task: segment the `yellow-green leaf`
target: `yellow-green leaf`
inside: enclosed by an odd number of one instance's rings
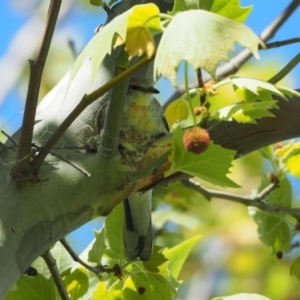
[[[282,161],[285,165],[290,174],[294,176],[295,177],[300,178],[300,142],[296,143],[292,141],[290,144],[282,148],[277,150],[276,153],[277,157],[279,154],[284,154],[282,157]]]
[[[169,259],[169,263],[168,268],[172,277],[177,278],[183,265],[192,249],[196,244],[202,237],[203,236],[197,235],[169,249],[164,250],[163,253],[165,257]]]
[[[155,48],[155,43],[153,38],[150,32],[147,28],[143,27],[131,27],[127,29],[126,44],[125,48],[127,51],[129,55],[129,59],[130,59],[134,56],[140,56],[145,52],[146,56],[149,58],[154,54]]]
[[[102,281],[98,284],[98,285],[93,294],[92,299],[93,300],[105,299],[106,300],[119,300],[123,299],[121,289],[116,289],[112,288],[108,290],[107,289],[106,282]]]
[[[147,300],[160,299],[169,300],[173,300],[174,292],[166,279],[160,275],[148,273],[139,272],[127,278],[124,284],[123,290],[123,294],[124,300],[141,300],[139,299]]]
[[[127,34],[127,29],[141,27],[145,28],[151,32],[158,32],[160,29],[160,22],[159,18],[155,18],[147,22],[147,20],[155,15],[159,14],[159,10],[155,4],[146,4],[135,6],[117,17],[112,21],[101,29],[90,41],[84,49],[79,55],[71,71],[71,79],[74,77],[80,67],[87,58],[91,58],[92,66],[92,78],[93,80],[98,69],[104,58],[107,54],[111,54],[113,47],[125,43]],[[146,46],[147,55],[150,56],[153,45],[151,47]],[[145,43],[145,39],[150,43],[152,43],[148,33],[144,39],[144,45]],[[136,49],[136,46],[130,42],[126,47]],[[141,53],[131,50],[129,50],[133,53]],[[115,39],[116,33],[119,38]]]
[[[300,280],[300,256],[298,256],[293,262],[290,268],[290,274],[291,276],[295,276],[298,280],[299,282]]]
[[[80,266],[79,267],[69,273],[68,273],[62,278],[66,288],[67,292],[70,294],[71,298],[75,300],[78,299],[84,295],[85,295],[88,289],[89,285],[89,280],[88,276],[87,271],[84,267]]]
[[[170,14],[174,16],[177,12],[193,9],[200,9],[207,10],[240,22],[244,22],[248,16],[251,12],[253,6],[241,7],[239,0],[230,0],[232,1],[224,0],[175,0],[174,7]]]
[[[228,60],[228,52],[234,50],[234,45],[237,41],[241,46],[248,48],[258,58],[258,46],[263,43],[249,28],[242,24],[222,16],[203,10],[189,10],[176,14],[166,29],[162,37],[158,48],[154,66],[155,76],[157,77],[161,75],[169,78],[174,85],[176,81],[176,73],[179,65],[182,60],[187,61],[194,69],[203,68],[213,77],[215,77],[215,72],[217,67],[222,60]]]
[[[188,118],[189,113],[188,108],[187,102],[184,99],[180,98],[171,103],[166,109],[164,113],[164,115],[167,121],[170,128],[171,128],[174,123],[179,122]]]

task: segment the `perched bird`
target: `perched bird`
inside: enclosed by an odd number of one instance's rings
[[[169,129],[165,119],[164,119],[162,107],[152,94],[160,92],[145,80],[130,79],[125,102],[120,133],[120,139],[119,150],[122,157],[133,170],[140,168],[144,153],[152,142],[168,133]],[[124,245],[126,257],[130,260],[136,260],[139,256],[141,260],[148,260],[152,254],[153,242],[153,237],[151,216],[152,198],[152,191],[148,191],[144,193],[135,193],[123,201],[124,213]]]

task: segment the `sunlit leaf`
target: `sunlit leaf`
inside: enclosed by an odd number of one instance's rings
[[[188,118],[189,112],[187,103],[184,99],[180,98],[171,103],[166,109],[164,113],[164,117],[165,116],[169,126],[170,129],[174,123],[179,122]]]
[[[103,281],[101,281],[98,285],[93,294],[92,300],[97,300],[101,299],[110,300],[119,300],[123,299],[122,295],[122,291],[119,289],[107,289],[107,284]]]
[[[158,275],[154,275],[150,273],[145,274],[145,273],[140,272],[136,274],[128,277],[125,281],[123,289],[123,294],[124,300],[141,300],[139,299],[150,300],[157,299],[172,300],[175,292],[170,289],[169,284],[164,277]]]
[[[279,89],[274,85],[270,83],[260,80],[252,78],[240,77],[233,76],[230,78],[235,88],[235,92],[239,99],[245,101],[252,102],[257,99],[261,100],[266,101],[272,100],[272,95],[276,95],[283,98],[283,99],[287,99],[283,92],[284,92],[284,89]],[[286,94],[289,94],[288,90]]]
[[[262,43],[258,37],[247,27],[237,22],[210,12],[202,10],[189,10],[176,14],[164,32],[157,50],[157,53],[154,65],[155,76],[165,76],[169,78],[174,85],[176,81],[176,73],[179,65],[182,60],[187,61],[194,69],[203,68],[213,77],[215,77],[215,72],[217,67],[222,60],[228,60],[228,52],[234,49],[234,45],[237,41],[241,46],[248,48],[258,58],[258,46]]]
[[[252,10],[252,6],[244,7],[240,7],[240,0],[230,0],[232,1],[224,0],[175,0],[174,8],[170,14],[174,15],[179,12],[192,9],[202,9],[210,11],[240,22],[244,22]]]
[[[168,268],[172,277],[177,278],[183,265],[192,249],[200,240],[202,237],[199,235],[186,240],[179,244],[169,249],[164,250],[163,253],[169,260]]]
[[[172,277],[177,278],[183,265],[194,246],[199,242],[202,237],[201,235],[196,235],[189,239],[184,241],[170,249],[167,249],[163,252],[165,256],[169,259],[169,263],[168,268]]]
[[[123,44],[126,40],[127,28],[131,28],[131,34],[133,34],[134,30],[141,31],[140,27],[147,28],[144,32],[148,30],[157,32],[160,28],[160,21],[158,17],[145,23],[150,17],[159,13],[157,6],[153,4],[146,4],[144,5],[137,5],[113,19],[110,23],[103,27],[91,40],[79,55],[71,71],[71,79],[74,77],[80,67],[86,59],[91,59],[92,65],[92,78],[94,78],[99,67],[105,56],[111,53],[114,46],[113,42],[115,38],[116,33],[119,37],[117,45]],[[129,49],[131,54],[136,53],[140,53],[140,50],[137,50],[140,45],[140,41],[137,40],[135,35],[135,38],[126,44],[127,49]],[[149,41],[149,34],[146,34],[142,42],[143,50],[147,50],[148,57],[152,51],[153,45],[148,47],[148,43],[153,41],[152,36]]]
[[[235,104],[233,105],[227,106],[217,111],[216,116],[218,118],[221,120],[226,120],[230,121],[234,119],[236,121],[240,123],[251,123],[256,124],[256,120],[265,117],[275,117],[269,110],[277,106],[277,101],[272,100],[270,101],[258,102],[246,103],[248,102]]]
[[[292,140],[290,143],[282,148],[278,149],[275,151],[275,155],[282,158],[282,162],[286,167],[290,174],[294,176],[295,177],[300,178],[300,142],[296,143],[295,144]]]
[[[70,295],[72,299],[76,300],[83,296],[87,291],[88,290],[89,282],[87,271],[83,266],[77,266],[79,267],[74,270],[70,270],[70,272],[66,273],[62,278],[67,291]]]
[[[173,166],[169,173],[179,171],[202,179],[215,185],[233,187],[238,187],[238,185],[231,180],[225,175],[229,173],[229,171],[235,152],[224,148],[211,142],[210,143],[206,151],[198,155],[192,153],[186,150],[183,144],[182,140],[184,132],[181,128],[177,128],[174,132],[173,137],[173,143],[171,157],[173,164]]]
[[[240,294],[233,295],[231,296],[218,297],[211,299],[214,300],[272,300],[261,295],[255,294],[248,294],[242,293]]]
[[[154,246],[153,252],[149,260],[143,262],[143,265],[146,270],[150,272],[159,272],[159,266],[167,261],[168,261],[161,251],[161,247],[157,246]]]

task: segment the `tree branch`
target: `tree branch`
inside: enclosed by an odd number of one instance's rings
[[[47,250],[42,256],[42,257],[46,263],[49,270],[51,274],[56,286],[60,296],[62,300],[68,300],[70,299],[63,282],[56,264],[56,262],[52,255],[51,254],[50,250]]]
[[[83,261],[74,251],[70,246],[66,240],[65,238],[64,238],[60,240],[61,243],[73,259],[75,261],[79,263],[83,266],[88,270],[96,274],[107,272],[105,273],[114,273],[116,277],[117,276],[120,274],[121,274],[121,269],[119,265],[116,265],[112,268],[107,268],[103,266],[99,265],[95,267],[92,266]]]
[[[11,172],[16,176],[22,178],[24,173],[26,174],[28,169],[30,169],[30,155],[34,123],[35,117],[41,80],[45,64],[53,35],[61,4],[61,0],[51,0],[46,24],[44,33],[39,46],[35,60],[30,62],[30,76],[26,101],[22,126],[20,135],[18,152],[17,153],[16,165]]]
[[[279,182],[275,181],[268,186],[260,193],[256,195],[252,196],[242,196],[207,189],[202,186],[197,182],[192,179],[184,180],[183,179],[182,183],[185,187],[189,188],[203,195],[207,200],[211,200],[212,198],[216,198],[230,201],[242,204],[246,206],[250,206],[255,207],[263,211],[274,213],[280,213],[289,214],[297,220],[299,220],[300,214],[300,208],[290,208],[269,204],[267,202],[263,201],[265,197],[278,187]]]

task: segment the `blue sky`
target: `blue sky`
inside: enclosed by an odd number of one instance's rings
[[[93,35],[93,31],[96,26],[104,22],[103,16],[98,8],[95,8],[93,14],[77,7],[70,12],[65,20],[59,26],[59,30],[71,25],[75,33],[71,38],[75,38],[79,50]],[[8,49],[11,41],[15,35],[20,29],[30,18],[30,14],[21,10],[15,10],[12,5],[12,2],[16,3],[19,1],[0,1],[0,10],[1,14],[0,23],[0,35],[1,39],[0,48],[0,60]],[[278,16],[283,9],[291,1],[251,0],[241,0],[242,6],[254,5],[253,12],[245,23],[258,34],[273,20]],[[0,101],[0,129],[4,128],[13,131],[17,129],[20,125],[21,119],[20,111],[23,111],[23,103],[18,91],[12,89],[6,96],[3,102]],[[261,61],[272,58],[276,59],[277,64],[282,67],[300,51],[300,43],[266,51],[261,51]],[[299,24],[300,16],[300,11],[299,7],[292,17],[279,31],[272,41],[275,41],[300,36],[300,28]],[[78,230],[75,236],[73,234],[71,239],[77,240],[77,245],[73,245],[79,250],[93,237],[90,228],[100,228],[100,224],[95,221],[84,228]],[[294,79],[290,87],[296,88],[300,88],[300,66],[297,66],[292,73]],[[0,69],[0,80],[6,76],[5,71]],[[76,40],[77,35],[80,35],[80,39]]]

